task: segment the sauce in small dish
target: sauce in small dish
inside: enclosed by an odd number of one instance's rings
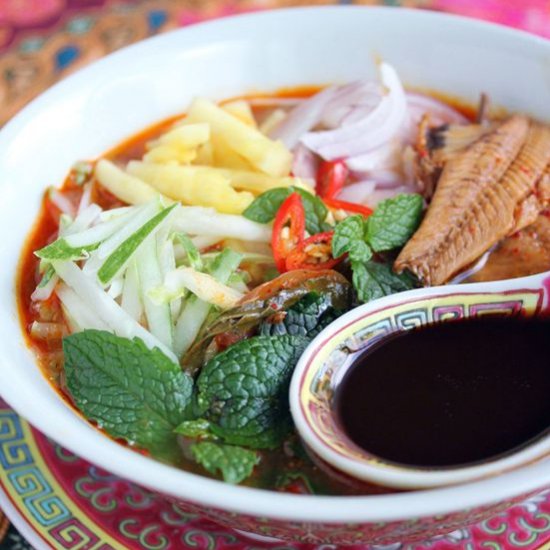
[[[354,358],[335,395],[335,409],[345,432],[355,444],[376,456],[395,463],[423,467],[452,467],[472,464],[493,459],[522,448],[550,430],[550,370],[544,358],[550,357],[550,318],[502,318],[490,316],[445,323],[429,324],[417,329],[394,333]]]

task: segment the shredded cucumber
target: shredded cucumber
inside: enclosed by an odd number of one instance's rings
[[[193,235],[220,236],[223,238],[235,238],[249,241],[270,242],[271,238],[271,229],[268,225],[257,223],[247,219],[240,215],[225,214],[219,213],[214,208],[196,207],[189,206],[181,208],[174,221],[174,228],[187,234]]]
[[[173,234],[170,227],[166,225],[157,233],[157,247],[159,260],[163,281],[167,274],[177,267],[173,240]],[[179,298],[170,302],[170,309],[172,322],[175,323],[181,310],[182,300],[183,299]]]
[[[198,207],[182,207],[178,202],[165,207],[158,197],[146,204],[104,211],[87,196],[81,201],[79,210],[74,221],[68,214],[61,217],[58,240],[36,253],[41,259],[42,279],[32,296],[32,300],[44,300],[57,293],[71,329],[75,331],[93,328],[109,331],[126,338],[139,337],[150,348],[157,347],[174,361],[188,350],[208,318],[220,309],[227,309],[236,305],[248,289],[242,275],[235,273],[242,261],[272,264],[272,259],[266,255],[253,253],[240,254],[229,249],[200,255],[200,249],[230,238],[260,243],[264,249],[272,236],[269,226],[253,222],[240,216],[217,213],[214,209]]]
[[[41,280],[31,296],[31,301],[43,301],[49,299],[59,279],[55,272],[54,268],[50,265],[48,265]]]
[[[63,232],[64,237],[81,232],[89,228],[101,214],[102,210],[97,204],[90,204],[90,205],[78,213],[77,217],[75,219]]]
[[[152,218],[160,212],[161,208],[159,202],[155,200],[140,207],[135,208],[130,212],[129,217],[122,222],[113,219],[112,223],[118,223],[117,230],[110,235],[100,246],[87,263],[86,270],[91,272],[99,270],[105,259],[109,257],[124,241],[130,237]]]
[[[121,307],[134,319],[139,322],[141,321],[143,313],[143,305],[140,292],[140,284],[138,270],[136,261],[134,258],[129,264],[125,272],[123,290],[122,289]]]
[[[149,296],[149,291],[153,288],[157,287],[162,284],[162,274],[158,256],[157,243],[156,239],[151,236],[145,240],[136,257],[140,282],[142,300],[149,330],[152,334],[166,346],[172,349],[172,327],[170,307],[168,303],[161,304],[153,302]]]
[[[189,348],[197,336],[211,309],[211,305],[195,296],[191,296],[186,302],[179,318],[176,324],[174,335],[174,349],[178,357],[181,357]],[[238,267],[242,259],[241,255],[229,249],[225,249],[219,254],[215,260],[211,270],[212,277],[222,284],[227,283],[231,275]]]
[[[180,232],[175,235],[176,240],[180,243],[184,250],[189,266],[194,269],[198,271],[202,271],[204,267],[202,259],[200,254],[197,248],[190,238],[185,234]]]
[[[110,327],[95,314],[76,293],[75,291],[65,284],[60,284],[56,292],[60,300],[65,311],[66,317],[69,321],[71,332],[76,332],[88,329],[110,330]]]
[[[116,334],[123,337],[130,338],[139,337],[150,349],[157,347],[170,358],[177,361],[173,351],[142,326],[119,306],[95,281],[88,276],[72,262],[55,261],[52,265],[61,279],[76,293],[89,310]]]
[[[145,241],[148,237],[152,237],[159,228],[161,223],[175,210],[178,205],[174,204],[156,214],[130,235],[113,250],[98,270],[97,275],[100,282],[105,285],[121,272],[130,260],[132,256]],[[99,257],[101,257],[101,246],[97,251]],[[118,233],[112,237],[117,237]]]
[[[117,217],[96,225],[87,229],[67,235],[65,239],[67,243],[70,247],[76,248],[102,242],[110,237],[126,225],[136,214],[135,210],[134,212],[130,212],[123,216]]]

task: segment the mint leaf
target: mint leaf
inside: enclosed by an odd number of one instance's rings
[[[88,419],[94,421],[113,437],[124,439],[150,451],[155,456],[167,458],[177,450],[174,429],[186,419],[186,409],[190,403],[193,384],[192,379],[175,363],[156,348],[150,351],[138,337],[132,340],[119,337],[105,331],[87,330],[69,336],[63,339],[67,387],[76,405]]]
[[[370,247],[362,240],[358,241],[354,241],[349,244],[349,257],[351,261],[365,262],[371,259],[373,253]]]
[[[333,228],[324,222],[329,211],[323,201],[318,197],[300,188],[293,188],[301,197],[305,212],[306,222],[306,229],[311,235],[331,229]]]
[[[332,252],[334,257],[339,257],[348,252],[349,252],[349,247],[352,242],[364,239],[364,221],[362,216],[358,215],[354,215],[346,218],[336,225],[332,241]]]
[[[259,463],[260,457],[256,452],[240,447],[220,444],[212,442],[200,442],[191,446],[191,450],[197,462],[203,466],[210,473],[215,474],[219,471],[222,473],[224,481],[234,484],[239,483],[251,475],[255,466]]]
[[[296,192],[301,196],[304,208],[306,221],[306,229],[311,234],[315,234],[327,229],[325,221],[328,211],[327,207],[320,198],[300,188],[296,188],[291,186],[291,187],[271,189],[263,193],[254,200],[244,211],[242,215],[250,220],[265,224],[271,222],[275,217],[280,207],[284,201],[291,193]]]
[[[423,198],[417,194],[402,194],[393,198],[382,201],[367,221],[367,241],[374,251],[378,252],[390,250],[404,246],[416,230],[420,222],[423,208]]]
[[[191,438],[206,437],[210,435],[210,422],[202,417],[198,419],[185,421],[175,428],[175,433]]]
[[[46,246],[39,250],[33,253],[42,260],[53,261],[75,261],[87,258],[88,253],[99,247],[99,242],[94,244],[81,247],[72,247],[67,243],[65,239],[61,238]]]
[[[267,191],[258,196],[242,213],[244,217],[256,222],[266,224],[270,222],[275,218],[276,214],[284,200],[293,192],[293,188],[289,187],[283,188],[275,188]]]
[[[140,245],[163,220],[170,214],[177,204],[173,205],[164,209],[149,220],[117,247],[107,258],[99,269],[97,273],[98,278],[101,283],[106,284],[112,280]]]
[[[198,396],[197,400],[198,408],[211,423],[211,431],[229,443],[256,448],[276,448],[288,430],[290,422],[287,391],[293,368],[309,341],[305,337],[284,335],[276,337],[258,336],[238,342],[210,360],[202,370],[197,380]]]
[[[261,324],[259,330],[260,335],[273,336],[278,336],[287,334],[294,336],[302,336],[312,339],[331,322],[337,318],[342,312],[331,307],[331,300],[329,296],[312,292],[307,294],[285,312],[276,313]]]
[[[335,227],[332,242],[332,252],[334,257],[339,257],[346,253],[349,253],[350,260],[364,262],[369,260],[372,256],[372,250],[365,241],[365,222],[362,216],[357,215],[347,217]]]
[[[369,261],[364,263],[358,262],[352,262],[353,278],[352,276],[353,284],[357,292],[358,298],[361,302],[368,302],[389,295],[411,289],[415,287],[415,282],[411,275],[405,274],[397,274],[393,272],[390,264]]]

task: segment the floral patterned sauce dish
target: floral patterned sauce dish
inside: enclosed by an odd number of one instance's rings
[[[185,513],[199,514],[227,527],[297,543],[322,544],[385,544],[425,540],[490,518],[550,487],[550,463],[538,461],[489,478],[436,489],[357,496],[324,496],[283,493],[230,484],[178,469],[127,448],[90,425],[59,395],[40,370],[22,335],[14,286],[17,264],[28,230],[32,225],[47,185],[60,182],[76,159],[93,159],[146,126],[183,112],[194,97],[202,95],[215,99],[306,85],[321,85],[375,75],[377,58],[393,63],[409,87],[431,89],[475,104],[482,90],[489,94],[496,105],[548,119],[550,42],[535,36],[462,18],[414,11],[346,6],[282,10],[229,18],[175,31],[126,48],[66,78],[25,108],[0,131],[0,192],[3,198],[0,221],[0,302],[3,308],[0,317],[0,394],[7,404],[46,436],[91,463],[178,504]],[[494,288],[505,308],[543,309],[549,299],[539,285],[514,294],[508,282]],[[7,425],[0,423],[0,434],[8,433],[4,468],[25,463],[28,453]],[[431,295],[476,292],[469,287],[431,289]],[[485,308],[486,298],[472,298],[467,307]],[[36,491],[36,498],[50,512],[48,496]],[[449,306],[465,306],[461,296],[450,298]]]
[[[547,430],[527,445],[500,456],[475,464],[453,467],[424,467],[399,465],[368,452],[357,445],[346,435],[339,420],[334,397],[339,385],[354,362],[349,359],[366,351],[389,335],[431,324],[481,317],[485,315],[512,316],[534,316],[548,311],[550,303],[550,271],[536,275],[490,283],[479,283],[415,290],[373,301],[353,310],[327,327],[310,345],[301,358],[294,373],[290,389],[290,401],[293,418],[298,431],[309,448],[330,465],[358,479],[396,488],[408,489],[434,487],[465,482],[497,474],[548,457],[550,450],[550,435]],[[357,368],[369,368],[367,360]]]

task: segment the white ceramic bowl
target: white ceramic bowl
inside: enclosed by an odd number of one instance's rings
[[[337,7],[288,10],[230,18],[170,33],[125,49],[64,80],[29,105],[0,132],[0,236],[0,300],[3,310],[0,319],[0,393],[13,407],[39,429],[73,451],[114,473],[153,489],[226,524],[262,534],[294,540],[335,542],[384,542],[425,538],[481,519],[550,484],[550,464],[537,464],[485,481],[445,489],[389,495],[345,498],[289,495],[232,486],[165,466],[114,443],[86,423],[60,399],[38,370],[31,351],[26,347],[20,330],[14,289],[15,269],[23,243],[36,215],[45,186],[59,183],[75,160],[92,158],[148,124],[185,109],[192,97],[201,94],[215,99],[257,90],[269,91],[286,86],[344,81],[374,73],[374,59],[381,57],[395,66],[406,84],[440,90],[475,102],[481,90],[489,93],[495,103],[545,117],[550,100],[550,42],[493,25],[433,13],[377,8]]]

